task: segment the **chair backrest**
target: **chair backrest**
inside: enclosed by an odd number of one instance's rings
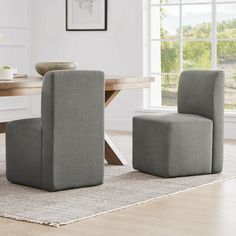
[[[104,158],[104,73],[97,71],[53,71],[47,73],[44,78],[42,92],[42,105],[41,109],[43,137],[42,176],[43,186],[48,189],[63,189],[63,186],[67,186],[75,187],[79,180],[81,185],[86,186],[86,179],[103,174]],[[87,170],[94,170],[94,167],[97,171],[92,172]]]
[[[217,173],[222,171],[223,165],[223,143],[224,121],[224,79],[225,75],[223,71],[196,70],[182,72],[180,79],[179,85],[178,98],[178,112],[181,113],[194,114],[203,116],[212,120],[213,122],[213,145],[212,168],[212,173]]]

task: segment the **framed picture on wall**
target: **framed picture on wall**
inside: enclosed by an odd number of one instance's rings
[[[69,31],[106,31],[107,29],[107,0],[66,0],[66,30]]]

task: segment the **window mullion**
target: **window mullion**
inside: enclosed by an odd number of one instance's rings
[[[143,28],[145,32],[143,40],[144,40],[144,54],[143,52],[144,58],[144,70],[143,72],[145,76],[150,76],[151,74],[151,0],[148,0],[143,2],[144,15],[142,16],[144,17]],[[144,89],[143,95],[144,95],[143,103],[143,107],[146,107],[150,106],[151,102],[151,89]]]
[[[179,69],[181,73],[183,70],[183,42],[184,44],[183,39],[183,21],[182,10],[183,12],[182,0],[180,0],[180,10],[179,8],[180,14],[179,13],[180,21],[180,33],[179,48],[179,60],[180,66],[179,64],[180,68]]]
[[[211,61],[212,59],[212,69],[217,69],[217,27],[216,10],[216,0],[212,0],[212,35],[211,40],[212,48],[212,52],[211,54],[212,56]]]

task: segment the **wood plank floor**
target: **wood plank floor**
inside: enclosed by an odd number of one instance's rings
[[[145,204],[108,214],[58,228],[53,228],[45,226],[41,226],[36,224],[24,223],[6,219],[0,217],[0,236],[80,236],[111,236],[150,236],[196,236],[236,236],[236,179],[218,183],[205,187],[153,201]],[[233,150],[236,159],[236,141],[230,143],[235,146]]]

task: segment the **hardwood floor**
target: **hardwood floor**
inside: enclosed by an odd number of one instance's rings
[[[218,183],[183,193],[178,194],[157,200],[141,205],[90,219],[72,224],[63,227],[55,228],[34,224],[26,223],[0,218],[0,236],[77,236],[81,235],[84,236],[106,236],[110,235],[115,236],[140,236],[167,236],[171,235],[180,236],[193,236],[197,235],[206,236],[232,236],[236,235],[236,179]],[[235,147],[232,151],[236,154],[236,142],[229,141]]]

